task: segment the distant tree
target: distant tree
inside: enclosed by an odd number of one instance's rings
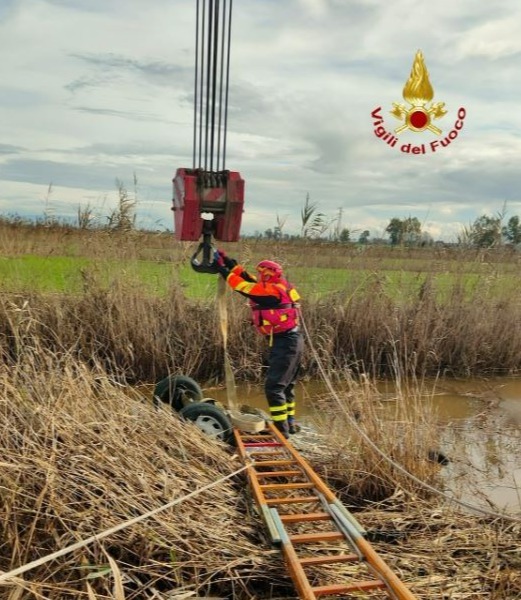
[[[385,232],[389,234],[390,238],[391,245],[398,245],[402,243],[403,237],[403,221],[400,219],[395,217],[391,219],[391,220],[385,230]]]
[[[274,235],[273,231],[270,227],[269,229],[265,230],[264,235],[267,239],[273,239]]]
[[[367,244],[369,240],[370,234],[369,230],[364,230],[360,235],[358,240],[360,244]]]
[[[400,219],[395,217],[394,219],[393,217],[384,231],[389,234],[391,243],[393,245],[400,245],[404,243],[411,244],[418,244],[421,240],[421,224],[417,217],[409,217],[405,219]]]
[[[412,245],[418,244],[421,240],[421,224],[417,217],[409,217],[403,220],[403,242]]]
[[[506,226],[502,226],[502,234],[505,239],[509,242],[515,245],[521,244],[521,226],[519,216],[512,216],[509,220]]]
[[[470,227],[468,234],[469,242],[474,246],[481,248],[490,248],[499,245],[501,242],[501,216],[493,217],[487,215],[479,216]]]
[[[341,243],[348,243],[350,240],[350,230],[347,228],[343,228],[340,232],[338,236],[338,241]]]

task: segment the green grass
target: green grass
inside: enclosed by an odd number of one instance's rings
[[[0,274],[1,288],[5,291],[15,292],[29,290],[49,292],[69,292],[81,289],[82,277],[82,270],[88,267],[91,261],[86,259],[67,257],[45,257],[30,255],[18,257],[0,257]]]
[[[80,292],[92,277],[108,286],[116,279],[122,278],[145,286],[154,294],[161,294],[166,292],[168,286],[172,279],[173,264],[142,261],[106,261],[94,260],[78,257],[67,257],[59,256],[44,257],[33,255],[26,255],[19,257],[0,257],[0,285],[3,290],[13,292],[30,290],[42,292],[60,292],[75,293]]]
[[[141,289],[152,296],[164,296],[175,286],[181,286],[189,299],[210,300],[216,296],[218,275],[197,273],[190,266],[188,262],[183,263],[150,261],[133,259],[123,260],[97,260],[79,257],[23,255],[15,257],[0,257],[0,287],[3,291],[12,292],[34,291],[56,293],[80,293],[93,279],[98,285],[109,286],[116,281],[124,281]],[[333,292],[362,293],[374,288],[376,293],[385,293],[391,300],[403,302],[412,297],[417,297],[429,274],[425,272],[400,269],[398,264],[381,264],[381,270],[316,267],[312,268],[292,267],[287,275],[305,299],[316,299]],[[481,292],[487,282],[490,294],[499,296],[516,290],[517,280],[511,273],[487,278],[477,273],[469,272],[462,275],[447,271],[431,273],[438,300],[446,299],[457,280],[462,285],[466,296]]]

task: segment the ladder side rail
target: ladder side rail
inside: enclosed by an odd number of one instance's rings
[[[281,549],[285,558],[286,564],[299,595],[300,600],[316,600],[316,597],[310,584],[307,576],[300,562],[297,554],[291,542],[284,526],[276,509],[272,508],[270,510],[281,539]]]
[[[272,431],[285,446],[288,451],[306,474],[309,480],[314,483],[315,487],[325,496],[328,502],[332,503],[337,499],[333,492],[331,491],[319,476],[312,468],[309,464],[293,447],[270,422],[269,426]]]
[[[411,592],[392,570],[389,566],[377,553],[367,540],[360,536],[356,542],[359,549],[365,557],[368,563],[373,569],[382,579],[392,591],[398,600],[417,600],[416,596]]]
[[[277,527],[273,521],[270,510],[263,492],[260,486],[255,467],[255,462],[251,462],[251,460],[248,456],[244,443],[238,429],[234,429],[234,435],[243,464],[248,465],[247,475],[254,500],[260,511],[271,538],[273,544],[277,545],[281,542]]]

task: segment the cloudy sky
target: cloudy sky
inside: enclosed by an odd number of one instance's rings
[[[521,4],[516,0],[481,3],[474,0],[234,0],[227,168],[240,172],[246,182],[244,232],[273,228],[279,219],[288,233],[300,231],[300,211],[307,195],[329,219],[341,216],[341,226],[380,237],[391,218],[417,217],[435,239],[455,240],[461,229],[483,214],[521,215],[521,110]],[[134,173],[138,181],[138,221],[145,227],[172,228],[171,181],[177,167],[192,167],[195,0],[0,0],[0,213],[42,217],[46,212],[60,218],[74,218],[79,206],[90,206],[99,215],[109,215],[117,200],[116,179],[133,191]],[[373,112],[380,107],[384,130],[391,133],[402,123],[390,114],[394,101],[410,108],[401,95],[418,49],[422,50],[434,93],[433,102],[444,102],[448,114],[432,122],[443,133],[403,131],[393,147],[375,135]],[[446,138],[455,128],[461,107],[458,134],[449,145],[432,150],[431,142]],[[425,155],[401,152],[408,146],[425,146]]]

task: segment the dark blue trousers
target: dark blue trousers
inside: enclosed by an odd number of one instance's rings
[[[295,411],[294,390],[304,345],[302,333],[297,331],[273,335],[268,361],[268,368],[265,383],[265,393],[269,405],[270,413],[276,427],[283,432],[287,434],[289,430],[288,421],[294,420]]]

